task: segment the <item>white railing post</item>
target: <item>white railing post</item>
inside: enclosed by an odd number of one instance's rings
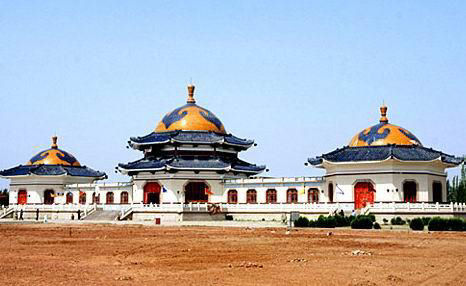
[[[410,204],[410,202],[407,202],[407,210],[410,210],[411,209]]]
[[[435,204],[437,212],[441,211],[440,210],[440,206],[439,202],[435,202],[437,203]]]
[[[424,212],[425,208],[425,204],[423,201],[421,204],[421,208]]]
[[[454,205],[452,201],[450,204],[450,208],[453,213],[454,210]]]

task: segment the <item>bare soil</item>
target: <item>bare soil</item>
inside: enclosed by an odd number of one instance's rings
[[[289,232],[284,229],[219,228],[209,227],[155,227],[131,225],[0,225],[0,285],[230,285],[466,285],[466,233],[420,233],[405,231],[356,231],[350,230],[296,229]]]

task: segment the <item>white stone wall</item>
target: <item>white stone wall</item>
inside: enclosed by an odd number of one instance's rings
[[[403,183],[407,181],[414,181],[417,185],[417,201],[422,202],[433,201],[433,181],[442,183],[442,199],[446,201],[446,181],[445,166],[436,162],[402,162],[391,160],[382,162],[374,163],[342,164],[326,165],[326,171],[325,182],[323,186],[324,196],[328,202],[328,194],[329,184],[333,182],[334,190],[334,202],[350,202],[354,201],[354,186],[359,182],[371,182],[376,190],[375,197],[375,201],[384,202],[400,202],[404,200]]]
[[[78,204],[79,202],[79,193],[84,192],[86,196],[86,204],[92,204],[92,198],[94,193],[100,196],[100,204],[106,204],[106,199],[107,193],[112,192],[114,195],[114,204],[121,204],[121,192],[128,192],[128,204],[131,204],[133,200],[133,185],[130,183],[99,183],[97,184],[84,184],[66,185],[66,192],[73,192],[73,203]]]
[[[228,192],[235,189],[238,193],[238,203],[247,203],[247,190],[256,190],[257,199],[257,203],[267,203],[266,196],[267,190],[272,189],[276,190],[277,194],[277,203],[287,203],[287,191],[291,189],[296,189],[298,193],[298,203],[308,203],[308,194],[309,190],[318,189],[319,202],[326,200],[322,193],[322,178],[318,177],[293,177],[289,178],[284,177],[280,178],[259,178],[247,179],[229,180],[224,183],[224,189],[222,199],[223,203],[228,201]]]
[[[141,173],[133,178],[134,185],[133,190],[134,203],[142,203],[144,198],[144,186],[150,182],[155,182],[164,187],[167,191],[160,193],[160,199],[161,203],[185,203],[185,186],[190,182],[203,182],[207,184],[211,193],[209,196],[209,202],[216,203],[223,202],[224,193],[223,182],[223,175],[216,174],[215,172],[198,174],[186,171],[187,172],[178,172],[175,174],[159,174]]]

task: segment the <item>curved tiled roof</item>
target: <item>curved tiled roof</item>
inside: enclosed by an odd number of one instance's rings
[[[349,144],[352,147],[377,146],[394,144],[399,145],[422,145],[419,139],[412,133],[406,129],[392,124],[388,123],[388,119],[386,115],[388,110],[387,106],[384,105],[380,107],[381,117],[379,123],[363,130],[354,135]]]
[[[154,132],[164,132],[178,130],[203,131],[209,131],[226,134],[225,128],[219,118],[215,116],[212,112],[200,106],[196,105],[196,102],[194,98],[194,90],[196,88],[192,85],[188,85],[188,99],[186,104],[166,114],[158,124]]]
[[[58,149],[57,140],[57,136],[52,136],[52,144],[50,148],[42,151],[38,153],[29,160],[26,164],[29,165],[54,165],[75,166],[80,166],[79,161],[71,154],[63,150]]]
[[[0,172],[0,176],[7,177],[22,176],[29,175],[50,176],[65,175],[81,177],[93,177],[101,179],[106,178],[106,174],[103,172],[96,171],[92,169],[85,166],[74,166],[52,165],[19,165],[19,166],[4,170]]]
[[[242,149],[247,149],[255,142],[252,140],[242,139],[230,134],[221,134],[213,132],[203,131],[172,131],[170,132],[158,133],[154,132],[142,137],[131,137],[129,143],[131,147],[138,149],[144,145],[163,144],[171,142],[202,144],[224,144],[239,147]]]
[[[309,158],[308,161],[311,164],[316,166],[321,164],[323,160],[331,162],[350,162],[373,161],[381,161],[392,158],[404,161],[431,161],[440,159],[443,162],[454,165],[459,165],[463,160],[462,158],[458,158],[432,149],[417,145],[385,145],[383,146],[376,146],[354,147],[346,146],[315,158]]]
[[[228,158],[208,156],[178,156],[180,157],[153,158],[149,159],[145,158],[125,164],[119,164],[119,169],[127,171],[154,171],[175,169],[176,170],[217,170],[243,172],[256,174],[262,172],[265,168],[265,166],[259,166],[245,162],[237,158]]]

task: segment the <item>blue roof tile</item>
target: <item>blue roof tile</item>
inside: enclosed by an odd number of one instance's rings
[[[314,158],[309,158],[308,162],[313,165],[320,165],[324,160],[332,162],[349,162],[372,161],[380,161],[392,158],[404,161],[430,161],[440,159],[445,163],[457,165],[462,163],[463,159],[452,156],[433,149],[417,145],[385,145],[381,146],[350,147],[348,146],[341,148]]]
[[[90,168],[83,166],[73,166],[51,165],[22,165],[1,171],[0,172],[0,176],[8,177],[13,176],[31,175],[32,174],[42,176],[65,175],[85,177],[90,177],[103,178],[107,175],[103,172],[96,171]]]
[[[149,134],[141,137],[131,137],[130,145],[134,147],[134,146],[143,145],[162,144],[170,142],[172,140],[176,142],[182,143],[213,144],[224,144],[237,146],[241,148],[246,149],[250,147],[254,142],[253,140],[242,139],[230,134],[225,135],[213,132],[199,131],[172,131],[168,132],[158,133],[154,132]]]
[[[135,171],[145,169],[159,170],[164,169],[192,169],[197,170],[210,169],[227,170],[231,169],[233,171],[259,173],[265,169],[265,166],[259,166],[245,162],[236,158],[231,158],[207,156],[193,156],[189,157],[185,156],[181,157],[165,158],[154,158],[150,159],[146,158],[126,164],[119,164],[119,167],[122,169]]]

